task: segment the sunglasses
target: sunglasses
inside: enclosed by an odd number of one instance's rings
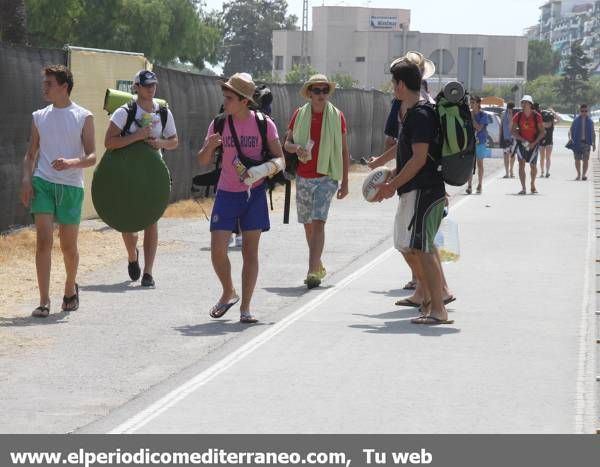
[[[327,95],[328,95],[330,91],[329,87],[324,87],[326,88],[312,88],[311,87],[310,92],[316,95],[322,95],[320,94]]]

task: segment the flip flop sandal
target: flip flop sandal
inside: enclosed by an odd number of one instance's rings
[[[521,190],[518,194],[519,195],[526,195],[526,191],[525,190]]]
[[[79,291],[78,284],[75,285],[76,294],[70,297],[65,296],[63,297],[62,310],[66,312],[70,312],[75,311],[79,308]]]
[[[33,317],[37,317],[44,318],[49,316],[50,309],[49,306],[39,306],[33,310],[32,315]]]
[[[258,319],[253,316],[250,312],[241,312],[240,317],[240,323],[251,324],[258,322]]]
[[[229,309],[235,305],[240,299],[238,296],[234,296],[229,302],[225,303],[218,303],[211,309],[209,313],[210,317],[217,319],[225,315]]]
[[[403,290],[415,290],[417,285],[416,282],[411,280],[403,287]]]
[[[405,298],[395,302],[396,307],[397,306],[405,306],[418,308],[421,307],[421,304],[413,301],[407,298]]]
[[[450,303],[454,302],[456,299],[456,297],[452,296],[450,296],[443,301],[444,305],[448,305]]]
[[[425,316],[423,317],[419,317],[411,320],[411,323],[415,324],[426,325],[434,325],[449,324],[453,324],[455,320],[444,320],[437,318],[433,316]]]

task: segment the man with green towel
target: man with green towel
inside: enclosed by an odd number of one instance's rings
[[[39,306],[32,312],[32,316],[43,318],[48,316],[50,311],[49,289],[54,222],[59,225],[60,246],[63,254],[66,273],[62,311],[69,312],[77,310],[79,306],[79,294],[76,278],[79,260],[77,241],[84,193],[84,182],[83,169],[96,164],[93,114],[71,101],[70,96],[73,85],[73,75],[65,65],[51,65],[43,69],[43,97],[50,105],[34,112],[28,149],[24,159],[21,198],[23,204],[31,209],[36,229],[36,266],[40,298]]]
[[[296,182],[296,203],[299,223],[304,225],[307,243],[309,248],[309,266],[305,283],[309,289],[319,286],[325,276],[326,272],[321,260],[325,241],[325,226],[332,197],[337,191],[337,199],[343,199],[348,193],[349,152],[346,135],[346,123],[343,113],[329,102],[329,96],[335,92],[336,83],[328,80],[325,75],[319,74],[310,77],[301,90],[301,95],[309,101],[294,112],[286,136],[285,147],[286,151],[297,154],[299,161]]]

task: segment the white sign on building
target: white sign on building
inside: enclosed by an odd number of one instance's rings
[[[398,16],[370,16],[370,24],[372,28],[379,29],[396,29],[398,26]]]

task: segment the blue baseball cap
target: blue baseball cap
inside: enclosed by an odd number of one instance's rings
[[[139,84],[137,85],[145,86],[158,83],[155,73],[149,70],[141,70],[134,76],[134,84]]]

